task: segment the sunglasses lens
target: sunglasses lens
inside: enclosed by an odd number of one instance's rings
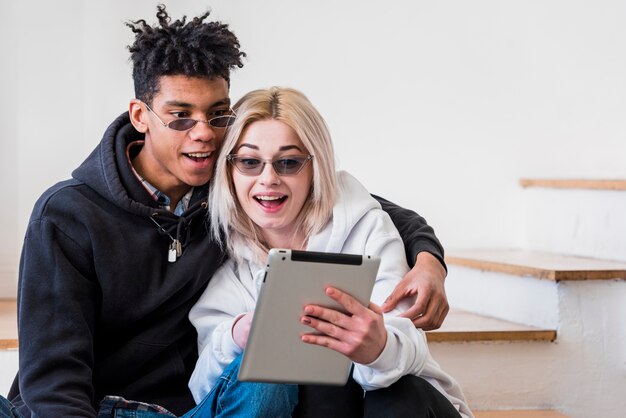
[[[230,160],[241,173],[248,175],[257,175],[261,173],[264,165],[262,160],[248,157],[232,157]]]
[[[222,116],[216,117],[210,120],[209,124],[214,127],[223,128],[230,126],[234,123],[235,119],[235,117],[230,115],[228,116]]]
[[[303,157],[292,157],[290,158],[284,158],[277,160],[272,163],[274,168],[278,174],[296,174],[301,170],[303,166],[308,160]]]
[[[197,121],[193,119],[189,119],[183,118],[182,119],[178,119],[174,120],[168,124],[168,127],[175,130],[180,131],[184,131],[188,130],[192,128],[196,125]]]

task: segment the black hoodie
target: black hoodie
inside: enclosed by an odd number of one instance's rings
[[[133,127],[126,112],[116,119],[107,130],[100,144],[72,175],[73,179],[62,182],[47,190],[36,203],[27,230],[21,258],[18,300],[19,356],[19,373],[9,397],[24,417],[96,417],[98,405],[104,396],[113,395],[163,406],[179,416],[196,406],[187,385],[197,359],[197,333],[188,319],[188,313],[202,293],[212,275],[224,260],[223,252],[208,238],[206,220],[207,186],[195,188],[187,211],[180,217],[160,208],[137,179],[128,163],[126,149],[129,143],[144,138]],[[419,251],[428,251],[443,261],[443,250],[432,229],[415,213],[378,198],[385,210],[389,212],[407,245],[407,256],[412,266]],[[175,262],[167,262],[171,236],[183,242],[182,256]]]
[[[80,167],[73,172],[73,179],[57,184],[43,194],[36,204],[29,222],[21,258],[18,302],[20,354],[19,394],[15,385],[11,397],[23,416],[64,417],[95,417],[100,399],[109,394],[161,405],[179,415],[195,406],[187,385],[197,358],[197,334],[188,320],[188,312],[204,290],[211,276],[221,263],[223,256],[218,247],[207,238],[206,207],[207,187],[196,187],[187,211],[180,217],[160,208],[133,174],[126,158],[126,147],[130,142],[144,138],[131,125],[127,114],[123,114],[112,123],[101,142]],[[168,262],[169,236],[156,225],[151,218],[183,243],[182,256],[175,262]]]

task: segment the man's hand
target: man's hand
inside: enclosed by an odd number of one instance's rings
[[[394,309],[401,299],[417,295],[414,305],[398,316],[410,318],[416,327],[426,330],[434,330],[441,326],[449,310],[448,302],[446,297],[444,284],[446,272],[439,260],[429,253],[425,252],[420,252],[417,257],[415,266],[407,273],[382,305],[383,312],[388,312]]]

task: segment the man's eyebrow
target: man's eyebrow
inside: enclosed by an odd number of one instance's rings
[[[230,106],[231,102],[230,98],[225,98],[220,100],[219,100],[214,103],[213,103],[211,107],[226,105]]]
[[[176,107],[188,109],[194,107],[194,105],[190,103],[182,101],[176,100],[169,100],[164,103],[165,107],[166,106]],[[213,108],[213,107],[225,105],[230,106],[230,100],[229,98],[225,98],[217,101],[213,103],[210,107]]]
[[[192,104],[185,102],[174,100],[169,100],[164,103],[164,106],[178,107],[183,108],[189,108],[193,107]]]

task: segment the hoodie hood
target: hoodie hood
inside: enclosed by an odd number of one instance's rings
[[[132,142],[144,139],[144,135],[134,129],[130,122],[129,113],[125,112],[117,118],[107,129],[101,141],[83,163],[72,173],[72,177],[87,185],[106,199],[122,209],[138,214],[150,215],[152,211],[150,207],[158,209],[158,206],[136,178],[127,160],[126,153],[127,146]]]
[[[144,140],[144,135],[136,130],[130,121],[129,113],[125,112],[115,119],[107,129],[101,141],[83,163],[72,173],[72,177],[88,186],[108,201],[128,212],[138,215],[152,218],[158,225],[160,234],[175,236],[185,246],[187,239],[185,232],[193,219],[206,213],[206,201],[208,190],[208,185],[194,188],[194,192],[186,212],[179,217],[164,209],[160,208],[158,204],[147,191],[132,171],[127,159],[126,150],[130,143],[140,140]]]
[[[345,243],[357,223],[368,213],[374,209],[381,209],[380,204],[375,200],[358,180],[348,173],[344,171],[337,171],[337,199],[333,208],[332,222],[327,226],[332,228],[330,231],[326,230],[312,237],[307,249],[311,251],[335,252],[337,253],[342,252]]]

